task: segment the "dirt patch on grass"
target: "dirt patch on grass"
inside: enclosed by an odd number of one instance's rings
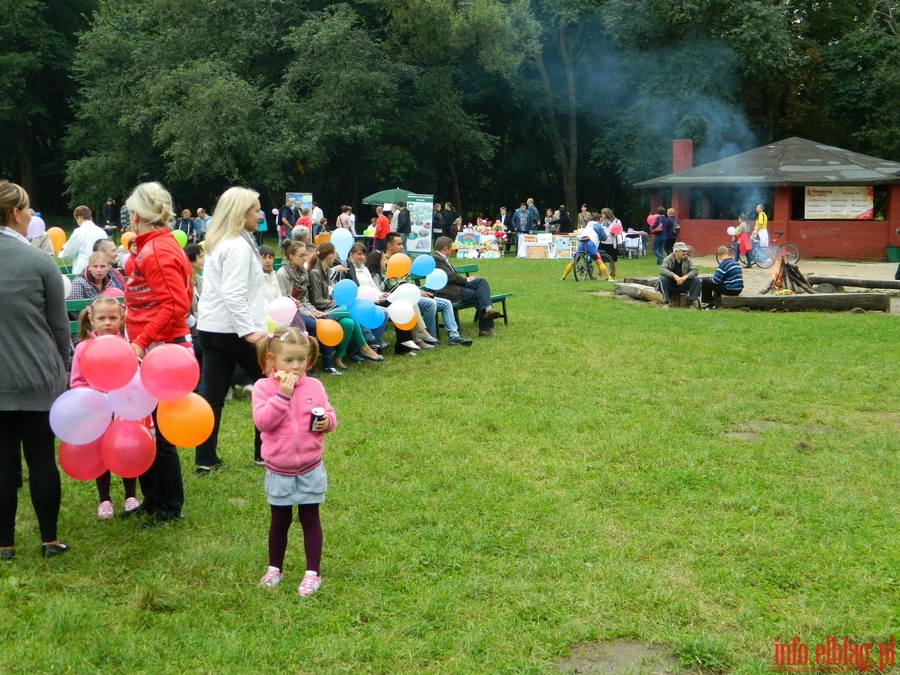
[[[560,672],[569,674],[604,675],[668,675],[678,671],[678,663],[675,657],[661,648],[634,641],[616,640],[590,645],[584,645],[574,648],[571,656],[555,661],[555,666]]]
[[[724,436],[729,439],[734,440],[745,441],[750,442],[754,441],[758,438],[758,434],[753,432],[745,431],[743,432],[733,432],[725,433]]]

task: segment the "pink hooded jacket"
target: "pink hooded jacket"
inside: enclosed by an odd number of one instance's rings
[[[304,374],[295,385],[293,395],[288,398],[279,392],[280,383],[270,376],[254,383],[252,398],[253,421],[261,432],[262,444],[261,454],[267,470],[280,475],[294,476],[304,474],[321,464],[324,446],[322,433],[314,433],[310,429],[312,407],[321,406],[325,411],[330,424],[326,433],[336,429],[336,414],[329,402],[323,386],[319,380],[308,377]]]

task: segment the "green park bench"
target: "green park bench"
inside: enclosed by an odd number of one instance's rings
[[[493,305],[499,303],[501,308],[500,314],[505,326],[508,325],[508,314],[506,302],[507,298],[511,297],[513,293],[501,293],[497,294],[492,294],[491,299]],[[474,263],[469,263],[460,265],[454,265],[454,269],[460,274],[468,277],[478,272],[478,265]],[[452,303],[457,322],[458,324],[459,310],[472,308],[473,310],[477,306],[471,303],[459,302]],[[424,278],[418,275],[411,274],[410,279],[417,283]],[[478,317],[476,311],[476,317],[472,320],[477,321]]]

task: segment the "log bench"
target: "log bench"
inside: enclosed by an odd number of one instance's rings
[[[889,311],[890,305],[890,297],[883,293],[815,293],[817,294],[771,295],[754,295],[722,296],[721,308],[742,308],[768,310],[796,311],[819,310],[850,310],[856,308],[874,311]]]
[[[828,284],[837,289],[844,287],[853,287],[873,289],[877,289],[900,290],[900,281],[894,280],[868,279],[859,279],[847,277],[829,276],[812,274],[807,276],[807,280],[811,285]]]

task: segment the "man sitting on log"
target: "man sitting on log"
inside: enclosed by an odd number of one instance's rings
[[[698,275],[698,271],[688,254],[690,249],[684,242],[675,242],[673,252],[664,259],[660,268],[659,286],[663,297],[665,308],[670,305],[670,296],[674,294],[687,294],[688,306],[695,306],[701,291],[701,282]]]
[[[722,260],[711,279],[702,279],[702,287],[701,298],[702,302],[707,303],[704,307],[705,310],[712,310],[720,308],[722,295],[737,296],[743,291],[743,282],[741,266],[734,258],[734,250],[721,245],[718,249],[718,257]]]

